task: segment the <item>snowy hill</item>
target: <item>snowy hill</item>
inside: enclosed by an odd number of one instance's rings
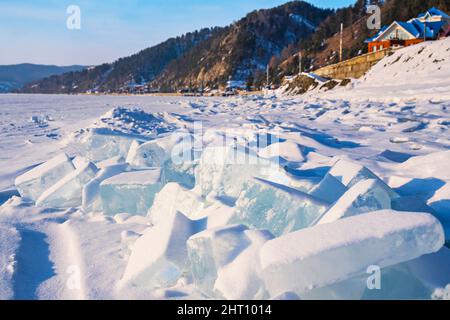
[[[437,41],[423,43],[418,45],[400,49],[391,56],[385,58],[375,65],[363,78],[353,82],[353,85],[349,88],[333,91],[333,96],[338,97],[348,97],[366,99],[406,99],[410,98],[421,99],[433,99],[437,100],[450,98],[450,38]]]

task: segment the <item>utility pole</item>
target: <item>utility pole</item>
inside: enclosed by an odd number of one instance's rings
[[[344,61],[343,60],[343,23],[341,23],[340,38],[340,62]]]
[[[267,66],[266,74],[267,80],[266,78],[267,85],[267,89],[270,89],[270,67],[268,63]]]
[[[298,75],[300,76],[302,73],[302,54],[300,50],[299,55],[299,71]]]

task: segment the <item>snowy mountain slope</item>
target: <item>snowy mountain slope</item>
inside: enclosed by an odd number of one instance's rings
[[[130,83],[145,83],[154,79],[165,67],[169,62],[181,56],[192,48],[220,30],[220,28],[206,28],[201,30],[186,34],[179,37],[171,38],[159,44],[141,51],[133,55],[119,59],[113,63],[107,63],[86,69],[80,72],[66,73],[59,76],[49,77],[29,84],[24,87],[22,91],[29,93],[83,93],[89,90],[98,90],[102,92],[109,92],[109,90],[116,90]]]
[[[400,49],[391,56],[385,58],[375,65],[362,79],[355,81],[351,87],[343,89],[333,90],[333,96],[341,98],[347,97],[376,100],[383,99],[423,99],[444,100],[450,98],[450,37],[437,41],[423,43],[418,45]]]
[[[203,85],[212,88],[225,85],[230,78],[246,82],[251,78],[253,82],[261,84],[264,78],[265,70],[272,57],[279,57],[284,49],[290,45],[303,41],[311,36],[317,26],[333,12],[318,8],[302,1],[293,1],[271,9],[259,10],[250,13],[245,17],[225,28],[200,45],[195,47],[180,58],[171,62],[164,71],[157,77],[153,83],[156,87],[160,87],[164,90],[176,88],[194,87],[199,88]]]

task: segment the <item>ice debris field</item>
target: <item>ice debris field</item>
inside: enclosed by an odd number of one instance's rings
[[[317,97],[252,96],[224,98],[49,96],[0,95],[0,299],[450,299],[450,100],[410,95],[402,99],[362,100],[323,94]]]

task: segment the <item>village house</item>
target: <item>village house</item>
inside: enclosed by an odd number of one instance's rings
[[[436,40],[440,38],[448,36],[450,33],[450,16],[435,7],[421,14],[416,18],[414,18],[406,22],[395,21],[389,26],[383,27],[377,35],[365,41],[368,45],[368,52],[374,52],[390,48],[396,48],[409,46],[429,40]]]

